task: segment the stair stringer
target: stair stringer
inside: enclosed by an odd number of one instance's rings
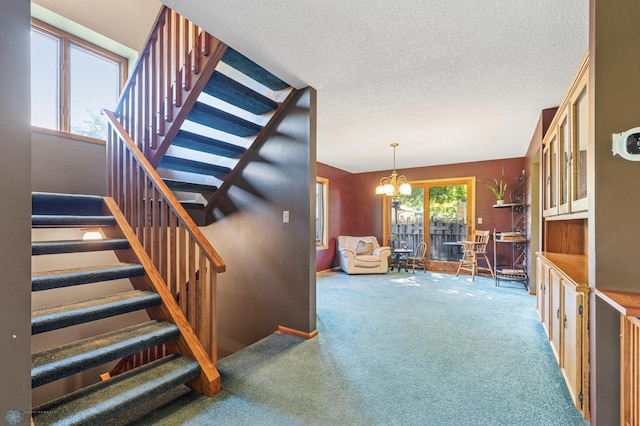
[[[252,156],[264,143],[268,136],[286,114],[289,110],[289,106],[296,97],[297,90],[293,87],[286,99],[280,104],[271,118],[256,137],[253,142],[240,158],[237,164],[225,178],[221,186],[212,196],[202,210],[203,215],[208,218],[207,222],[212,223],[212,211],[218,199],[223,196],[234,183],[234,178],[243,171],[246,166],[251,160]]]
[[[144,268],[146,272],[145,276],[129,279],[136,290],[142,290],[155,291],[160,297],[163,303],[158,307],[152,307],[146,309],[151,319],[160,320],[174,324],[180,329],[180,336],[177,340],[165,343],[169,353],[178,353],[197,361],[201,368],[201,373],[199,377],[188,382],[188,386],[207,396],[212,396],[220,392],[220,375],[191,326],[167,287],[164,281],[115,202],[112,197],[104,197],[105,205],[116,220],[116,227],[104,227],[103,231],[108,238],[125,237],[129,242],[132,248],[125,250],[116,250],[115,254],[121,262],[130,261],[140,263]],[[214,295],[216,289],[210,289]]]

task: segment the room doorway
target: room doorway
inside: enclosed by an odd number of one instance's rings
[[[446,272],[455,272],[462,254],[461,247],[457,242],[464,240],[472,233],[475,201],[475,177],[412,182],[412,195],[399,196],[395,199],[385,203],[386,220],[385,233],[389,239],[389,244],[414,250],[420,242],[426,241],[428,257],[428,270]]]

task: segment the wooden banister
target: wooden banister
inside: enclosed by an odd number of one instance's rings
[[[113,198],[131,227],[137,239],[155,267],[175,300],[179,300],[180,307],[215,364],[217,357],[217,342],[215,318],[216,274],[225,271],[225,264],[206,238],[150,164],[112,112],[104,111],[110,126],[107,143],[108,196]]]
[[[211,337],[204,334],[213,333],[215,324],[211,319],[213,315],[197,319],[195,327],[187,318],[187,314],[181,310],[176,302],[175,297],[165,284],[161,275],[143,246],[140,242],[113,198],[105,197],[104,201],[109,213],[116,219],[117,227],[103,230],[108,237],[125,237],[129,242],[132,250],[117,250],[116,254],[121,262],[137,262],[144,266],[147,275],[130,279],[134,287],[138,290],[152,291],[158,294],[163,302],[157,307],[147,308],[150,318],[158,320],[167,321],[179,327],[180,331],[180,336],[177,340],[163,343],[169,353],[179,353],[197,361],[201,368],[201,375],[187,384],[207,396],[212,396],[220,391],[220,377],[215,365],[215,357],[207,353],[202,342],[208,342]],[[201,283],[199,287],[207,286],[207,290],[198,292],[198,297],[211,294],[215,287],[215,279],[209,282]],[[214,299],[210,298],[206,300],[199,300],[203,311],[213,312]],[[202,323],[206,323],[208,329],[203,329]],[[195,331],[199,327],[200,337]],[[142,358],[142,362],[153,360]],[[206,267],[204,263],[200,267]]]
[[[115,110],[115,115],[138,147],[155,167],[159,163],[187,116],[200,93],[213,73],[227,46],[196,25],[169,8],[165,7],[161,10],[155,26],[151,32],[145,48],[136,62],[133,72],[124,87]]]

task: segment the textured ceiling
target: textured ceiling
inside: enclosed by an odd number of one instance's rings
[[[203,0],[167,0],[166,4],[198,23],[214,35],[297,87],[312,86],[318,90],[317,161],[353,172],[391,169],[392,163],[391,142],[398,142],[397,168],[524,156],[541,110],[558,105],[588,47],[588,0],[446,0],[405,0],[398,2],[375,0],[330,1],[322,0],[239,1]]]
[[[166,4],[200,25],[215,36],[296,87],[313,86],[317,91],[317,160],[351,172],[391,169],[392,163],[391,142],[398,142],[397,167],[401,168],[524,156],[541,110],[558,105],[588,47],[588,0],[404,0],[400,2],[373,0],[330,1],[322,0],[236,1],[224,0],[165,0]],[[153,0],[122,0],[122,8],[141,3],[157,3]],[[86,4],[79,0],[55,0],[56,4],[65,3]],[[102,2],[117,10],[113,2]]]

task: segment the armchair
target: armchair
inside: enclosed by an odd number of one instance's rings
[[[388,272],[389,260],[391,253],[391,249],[387,246],[380,246],[375,236],[366,236],[362,237],[350,236],[338,236],[338,246],[340,265],[345,272],[349,274],[361,274],[384,273]]]

